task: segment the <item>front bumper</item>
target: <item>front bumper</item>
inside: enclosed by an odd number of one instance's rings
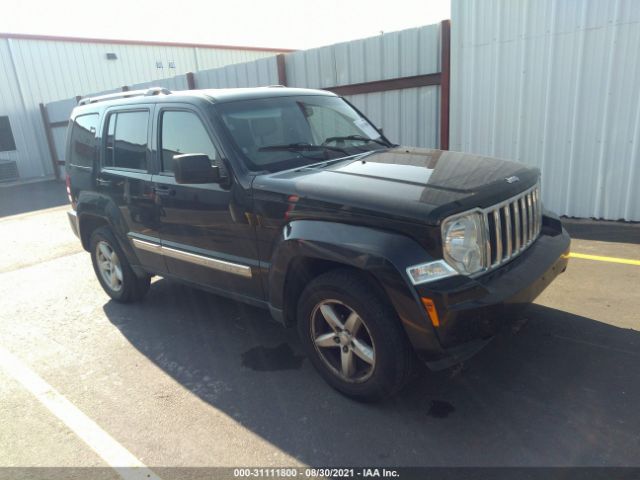
[[[530,303],[561,273],[567,268],[570,237],[564,229],[559,226],[558,230],[544,230],[538,239],[524,252],[503,267],[475,279],[461,276],[454,277],[418,287],[417,292],[420,297],[428,297],[434,301],[440,320],[440,326],[434,329],[443,350],[434,358],[433,351],[423,356],[432,369],[444,368],[467,358],[475,353],[513,317],[510,313],[516,308]]]
[[[78,219],[76,211],[72,210],[68,210],[67,213],[68,219],[72,230],[75,235],[79,238],[80,238],[79,232]]]

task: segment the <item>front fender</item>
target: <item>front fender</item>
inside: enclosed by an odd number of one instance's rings
[[[285,284],[289,267],[295,259],[301,257],[325,260],[356,268],[371,273],[384,290],[396,311],[414,348],[424,354],[440,352],[441,348],[432,324],[421,305],[416,291],[410,283],[406,271],[407,266],[432,260],[424,249],[412,239],[403,235],[368,227],[328,222],[308,220],[291,221],[285,226],[275,246],[269,271],[268,293],[271,306],[281,310],[285,304]]]

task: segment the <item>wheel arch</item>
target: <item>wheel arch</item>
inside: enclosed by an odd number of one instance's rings
[[[143,274],[138,267],[139,261],[135,252],[131,244],[126,237],[128,229],[127,224],[120,211],[112,200],[102,196],[94,196],[83,202],[79,202],[77,211],[79,232],[81,242],[83,247],[86,251],[90,251],[90,241],[91,235],[95,229],[105,226],[110,228],[120,247],[137,274]]]
[[[386,300],[390,302],[389,298],[383,287],[378,280],[370,271],[357,267],[353,265],[323,258],[299,255],[291,259],[285,277],[283,289],[283,318],[285,325],[290,326],[296,323],[295,314],[297,307],[297,302],[303,290],[310,281],[324,273],[335,270],[345,270],[350,271],[357,275]]]
[[[90,238],[92,233],[98,228],[105,226],[109,226],[109,222],[103,217],[92,214],[84,214],[79,216],[78,222],[79,226],[80,239],[83,247],[86,251],[90,251]]]
[[[362,226],[341,224],[330,222],[299,220],[287,225],[275,248],[269,271],[268,297],[272,310],[280,311],[282,321],[287,325],[295,324],[295,315],[298,298],[310,279],[331,269],[347,268],[357,272],[375,289],[387,299],[398,315],[412,344],[419,349],[441,349],[436,335],[425,311],[420,309],[416,291],[409,284],[404,269],[408,265],[428,261],[428,255],[420,245],[410,238],[399,234]]]

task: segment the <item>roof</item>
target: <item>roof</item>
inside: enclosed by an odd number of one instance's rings
[[[218,103],[265,98],[292,96],[312,95],[335,96],[333,93],[325,90],[319,90],[299,88],[291,88],[280,86],[271,86],[267,87],[243,88],[208,89],[196,90],[193,91],[171,92],[176,94],[185,93],[187,94],[195,92],[203,95]]]
[[[293,49],[273,48],[265,47],[226,45],[216,44],[192,43],[171,42],[163,41],[155,41],[120,39],[113,39],[82,37],[56,36],[48,35],[0,32],[0,39],[17,39],[47,41],[85,43],[113,44],[122,45],[137,45],[158,46],[202,48],[255,51],[285,53],[294,51]]]
[[[93,97],[98,102],[90,103],[81,103],[76,107],[84,111],[115,105],[154,103],[168,103],[184,101],[185,97],[195,98],[205,102],[222,103],[245,100],[280,97],[295,96],[337,96],[333,93],[325,90],[318,90],[298,88],[290,88],[278,86],[268,87],[212,89],[193,90],[171,91],[157,87],[134,91],[127,91]],[[83,98],[86,102],[91,96]]]

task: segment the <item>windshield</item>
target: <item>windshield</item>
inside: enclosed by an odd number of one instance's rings
[[[389,147],[390,145],[379,133],[367,119],[363,117],[341,98],[329,96],[292,96],[260,99],[225,103],[218,105],[223,121],[249,169],[256,170],[278,171],[327,160]]]

